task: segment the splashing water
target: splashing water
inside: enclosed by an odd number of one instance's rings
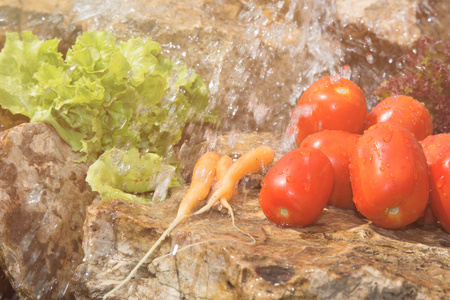
[[[347,32],[348,20],[337,20],[337,3],[326,0],[240,1],[180,1],[176,0],[152,1],[152,5],[144,5],[138,0],[111,1],[81,0],[75,3],[76,20],[89,24],[88,29],[109,29],[120,38],[148,34],[160,43],[166,56],[184,61],[204,77],[210,92],[210,106],[217,108],[221,122],[220,127],[209,128],[189,126],[187,136],[182,147],[187,148],[197,142],[206,140],[213,149],[218,135],[231,132],[271,131],[280,137],[280,142],[276,151],[285,152],[294,146],[292,137],[285,134],[291,119],[291,113],[303,91],[315,80],[321,77],[334,75],[352,80],[361,87],[366,97],[369,110],[376,102],[371,93],[385,78],[401,67],[402,50],[381,41],[369,32],[360,36]],[[426,0],[422,6],[422,20],[433,13],[433,9]],[[234,141],[231,137],[229,143],[230,148]]]

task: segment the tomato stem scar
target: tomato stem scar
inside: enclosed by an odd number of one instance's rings
[[[280,211],[281,215],[286,216],[290,215],[289,214],[289,213],[288,209],[284,208],[280,208]]]
[[[394,207],[390,209],[389,208],[388,214],[395,215],[399,213],[399,207],[395,206],[397,207]]]

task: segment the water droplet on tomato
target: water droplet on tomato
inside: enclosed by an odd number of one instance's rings
[[[290,183],[295,182],[295,178],[291,176],[287,176],[286,179],[287,182]]]
[[[442,176],[437,180],[436,184],[437,188],[442,188],[444,185],[445,181],[445,177],[443,176]]]
[[[311,188],[312,183],[310,182],[312,181],[307,181],[309,182],[305,182],[304,186],[304,190],[307,192],[309,192]]]
[[[384,171],[385,169],[384,165],[383,167],[382,165],[379,169],[381,170],[379,171]]]
[[[392,137],[391,135],[388,135],[386,136],[382,139],[386,142],[390,142]]]

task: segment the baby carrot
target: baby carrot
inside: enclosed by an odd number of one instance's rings
[[[247,152],[237,159],[228,169],[223,178],[216,183],[217,188],[208,201],[206,205],[193,214],[200,214],[208,210],[221,199],[230,200],[233,195],[233,192],[236,185],[241,178],[249,174],[260,171],[272,163],[275,155],[273,150],[267,146],[261,146]]]
[[[208,196],[212,183],[215,178],[216,172],[216,166],[221,157],[217,152],[212,151],[204,154],[197,162],[194,168],[190,186],[189,189],[181,202],[178,210],[177,217],[190,214],[192,210],[197,204],[199,200],[203,200]]]
[[[171,231],[172,229],[188,216],[199,201],[205,199],[209,193],[212,183],[215,178],[216,168],[217,163],[220,158],[219,154],[215,152],[207,152],[199,158],[194,168],[191,183],[188,190],[180,204],[176,217],[170,225],[129,274],[126,278],[122,281],[113,289],[104,295],[103,299],[106,299],[114,293],[131,279],[136,272],[153,252]]]
[[[232,158],[226,155],[224,156],[222,156],[218,161],[216,167],[216,177],[217,181],[220,181],[225,175],[229,168],[232,164],[233,162]]]

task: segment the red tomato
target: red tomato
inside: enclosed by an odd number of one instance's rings
[[[434,211],[441,210],[437,207],[441,208],[442,213],[440,212],[436,212],[440,215],[440,219],[445,220],[443,213],[445,211],[442,204],[438,204],[439,202],[444,203],[443,199],[444,197],[443,192],[438,193],[444,189],[438,189],[436,185],[437,180],[440,179],[436,170],[439,167],[435,167],[436,162],[444,158],[450,151],[450,133],[442,133],[444,134],[430,135],[420,142],[423,148],[430,172],[430,191],[429,204],[422,219],[422,224],[432,224],[436,223],[436,219],[434,215]],[[432,198],[434,198],[434,210],[431,207],[430,203]],[[450,224],[447,220],[447,230],[450,228]],[[441,225],[445,223],[445,221],[441,221]]]
[[[378,226],[386,228],[400,228],[417,220],[423,213],[427,204],[429,191],[428,170],[426,159],[421,146],[410,132],[402,127],[387,123],[380,123],[369,128],[358,141],[357,146],[350,158],[350,176],[354,198],[353,199],[359,212]]]
[[[432,116],[422,103],[410,97],[401,95],[386,98],[375,106],[371,111],[366,120],[365,130],[366,129],[375,124],[383,122],[389,122],[393,124],[400,125],[404,127],[411,132],[415,136],[418,141],[422,140],[433,132]]]
[[[360,135],[350,133],[345,131],[337,130],[325,130],[310,135],[303,140],[300,147],[311,147],[322,151],[332,163],[335,177],[333,189],[330,197],[328,201],[328,204],[342,208],[349,209],[355,209],[355,205],[353,201],[353,197],[350,180],[349,169],[349,157],[356,147]]]
[[[259,196],[260,207],[268,219],[276,224],[284,226],[305,226],[311,224],[318,218],[325,206],[331,193],[333,185],[334,177],[333,169],[330,160],[320,151],[313,148],[298,148],[286,154],[269,170],[261,184],[261,190]]]
[[[431,184],[430,202],[433,213],[440,223],[445,230],[450,234],[450,150],[445,155],[433,164],[430,169],[430,186]]]
[[[429,167],[442,157],[449,151],[450,145],[450,133],[441,133],[443,134],[431,135],[428,136],[420,142],[423,148]]]
[[[292,113],[292,117],[293,121],[296,125],[297,132],[295,137],[298,147],[302,140],[312,133],[327,129],[342,130],[354,133],[362,133],[367,112],[364,94],[356,84],[346,78],[325,77],[316,81],[302,94],[296,107]]]

